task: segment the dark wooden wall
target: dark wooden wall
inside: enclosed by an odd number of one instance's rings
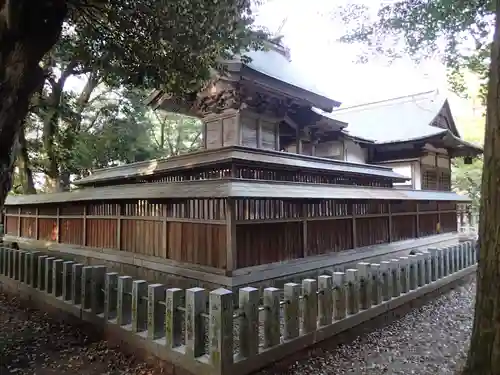
[[[235,260],[233,265],[227,265],[228,237],[228,208],[225,199],[190,199],[192,200],[150,202],[143,200],[116,202],[93,202],[86,204],[76,202],[60,204],[16,207],[6,206],[6,233],[32,239],[96,248],[105,248],[223,269],[240,268],[374,245],[457,231],[457,205],[453,202],[380,201],[322,200],[239,199],[235,201],[233,222],[236,239]]]
[[[457,231],[457,208],[455,202],[441,202],[391,201],[381,201],[321,200],[293,201],[264,199],[256,200],[238,200],[236,212],[237,268],[245,267],[335,252],[361,247],[417,238],[437,234]]]
[[[104,248],[124,251],[178,261],[221,268],[226,268],[226,252],[225,201],[220,199],[201,199],[167,203],[150,203],[143,200],[117,203],[99,202],[84,205],[76,203],[56,205],[41,205],[36,207],[24,206],[20,208],[8,207],[6,212],[7,224],[6,233],[27,238],[95,248]]]

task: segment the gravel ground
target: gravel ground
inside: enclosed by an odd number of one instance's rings
[[[159,374],[144,364],[135,362],[133,358],[127,357],[118,350],[108,349],[104,342],[97,340],[78,329],[54,320],[39,311],[24,308],[17,299],[9,299],[6,295],[0,294],[0,375],[14,374],[47,375],[67,375],[71,374],[88,375],[118,375],[122,374],[133,375],[155,375]]]
[[[466,357],[473,321],[473,309],[476,285],[474,281],[456,289],[412,312],[379,331],[375,331],[346,345],[341,345],[333,349],[323,348],[312,351],[309,359],[297,362],[284,371],[277,372],[272,369],[261,371],[262,375],[280,374],[293,375],[339,375],[344,374],[369,375],[388,374],[449,375],[456,374],[464,364]]]
[[[359,375],[398,374],[424,374],[441,375],[454,374],[463,365],[472,326],[475,285],[474,281],[446,294],[379,331],[373,332],[348,344],[329,349],[327,345],[323,348],[313,350],[308,360],[299,361],[285,369],[272,368],[262,371],[260,375],[326,375],[355,374]],[[9,299],[0,293],[0,375],[15,374],[47,374],[116,375],[120,374],[155,375],[160,373],[113,349],[108,349],[104,343],[94,339],[78,329],[53,320],[45,314],[22,307],[16,299]]]

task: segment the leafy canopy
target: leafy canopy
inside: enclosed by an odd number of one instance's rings
[[[67,49],[67,44],[80,43],[79,53],[76,63],[92,61],[93,65],[115,73],[111,77],[118,79],[123,83],[127,84],[165,89],[170,92],[181,94],[196,90],[209,77],[211,69],[215,66],[218,58],[230,56],[250,47],[259,47],[261,39],[267,37],[263,31],[252,30],[252,0],[70,0],[69,17],[64,25],[63,36],[56,48]]]
[[[365,61],[367,54],[381,54],[394,58],[407,54],[418,60],[432,56],[438,56],[449,69],[449,78],[453,89],[458,93],[465,93],[464,71],[470,70],[486,81],[494,22],[494,5],[493,1],[475,0],[410,0],[385,2],[375,13],[369,6],[352,2],[335,13],[348,27],[348,31],[340,40],[349,43],[360,43],[367,47],[364,55]]]

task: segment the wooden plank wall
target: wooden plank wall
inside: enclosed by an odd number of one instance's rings
[[[455,202],[435,202],[395,201],[389,202],[383,201],[317,200],[304,201],[261,199],[243,199],[236,202],[237,268],[241,268],[339,251],[421,237],[442,233],[457,231],[457,208]]]
[[[152,256],[220,268],[226,268],[226,256],[225,201],[220,199],[200,199],[174,202],[151,203],[144,200],[121,202],[93,202],[89,204],[74,203],[57,205],[41,205],[37,207],[24,206],[20,209],[13,207],[7,207],[6,218],[6,233],[27,238],[95,248],[105,248]]]
[[[368,246],[456,231],[457,227],[457,205],[453,202],[386,201],[238,199],[235,204],[236,268],[241,268]],[[59,205],[41,205],[37,207],[7,207],[6,218],[6,233],[28,238],[96,248],[105,248],[152,256],[176,261],[227,269],[227,255],[226,202],[222,199],[192,199],[180,201],[159,201],[154,203],[143,200],[120,202],[93,202],[89,204],[67,203]]]

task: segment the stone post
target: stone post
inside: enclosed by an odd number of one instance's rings
[[[471,242],[469,241],[467,242],[466,243],[466,267],[468,267],[472,265],[472,257],[471,255],[472,251]]]
[[[359,312],[360,304],[359,294],[358,275],[358,270],[354,269],[346,269],[347,291],[347,312],[350,316]]]
[[[71,284],[71,298],[72,304],[77,305],[82,305],[82,282],[83,278],[82,276],[83,264],[78,263],[72,265]]]
[[[365,262],[357,263],[358,274],[359,294],[360,306],[361,310],[365,310],[371,307],[371,286],[370,277],[371,279],[370,270],[370,264]]]
[[[381,286],[382,300],[385,301],[389,301],[392,297],[392,276],[391,263],[388,261],[381,261]]]
[[[5,248],[3,243],[0,239],[0,274],[4,275],[4,266],[5,262],[4,258]]]
[[[334,320],[336,321],[344,319],[346,316],[346,276],[344,272],[333,272],[333,285],[334,307]]]
[[[62,296],[62,282],[63,276],[62,272],[63,264],[63,260],[61,259],[55,259],[53,262],[52,283],[52,295],[57,298]]]
[[[392,283],[391,281],[392,287],[392,297],[397,298],[395,297],[399,297],[402,291],[401,284],[401,263],[399,259],[391,259],[391,274]]]
[[[66,301],[70,301],[72,297],[72,274],[74,261],[66,261],[64,262],[63,263],[62,270],[63,274],[62,281],[62,292],[63,300]]]
[[[333,313],[333,283],[332,276],[326,275],[321,275],[318,279],[319,290],[318,297],[319,321],[319,326],[324,326],[328,325],[332,323]]]
[[[380,272],[381,265],[379,264],[372,264],[370,265],[371,275],[371,304],[373,305],[377,305],[381,303],[382,301],[382,293],[381,286],[382,282],[381,277],[381,270]]]
[[[182,289],[176,288],[171,288],[166,290],[166,323],[165,321],[166,329],[165,327],[166,335],[166,345],[168,349],[173,349],[182,345],[182,327],[183,323],[182,314],[179,309],[182,303],[182,296],[183,292]]]
[[[303,309],[303,329],[305,333],[314,332],[317,328],[318,304],[317,285],[317,281],[313,279],[304,279],[302,283]]]
[[[52,294],[53,287],[53,283],[54,261],[57,259],[54,257],[49,257],[45,259],[45,279],[46,293],[48,294]]]
[[[20,261],[19,258],[20,254],[20,250],[13,250],[13,277],[11,277],[15,280],[19,280],[20,275],[19,274],[19,265]]]
[[[284,286],[284,297],[285,301],[284,308],[284,339],[289,340],[295,338],[299,336],[300,328],[299,313],[300,315],[300,307],[299,300],[301,292],[301,285],[294,283],[286,283]],[[241,337],[240,339],[240,347],[241,345]],[[255,355],[256,353],[252,354]]]
[[[46,260],[48,256],[43,255],[38,257],[38,267],[37,274],[38,278],[37,282],[38,288],[41,292],[46,290],[45,277]]]
[[[25,265],[26,253],[25,251],[19,251],[18,266],[18,278],[21,283],[25,283],[25,274],[24,269]]]
[[[105,287],[105,282],[106,266],[94,266],[92,270],[91,283],[91,309],[94,314],[98,315],[104,313]]]
[[[7,274],[7,266],[6,268],[7,262],[7,249],[3,246],[6,246],[4,244],[0,244],[0,271],[2,275],[6,276]]]
[[[132,332],[139,333],[145,331],[147,322],[146,301],[147,291],[148,285],[145,280],[133,280],[132,283],[131,315]]]
[[[92,306],[91,288],[92,286],[92,272],[93,266],[85,266],[82,268],[81,297],[81,308],[84,310],[90,310]]]
[[[445,266],[444,268],[445,260],[445,252],[443,248],[438,248],[436,253],[437,255],[436,261],[437,261],[438,266],[438,270],[437,279],[441,279],[441,278],[445,277]]]
[[[424,252],[425,270],[425,284],[430,284],[432,280],[432,278],[431,280],[433,270],[432,257],[430,253],[428,252],[426,252],[425,254]]]
[[[117,302],[117,325],[122,326],[128,325],[131,323],[132,309],[132,285],[133,279],[129,276],[120,276],[118,279]]]
[[[38,252],[33,252],[29,253],[29,262],[30,272],[29,270],[30,276],[30,286],[34,288],[38,288],[38,258],[41,254]]]
[[[13,265],[12,263],[13,270],[13,274],[12,278],[15,280],[18,280],[19,278],[19,272],[18,274],[19,268],[19,258],[20,250],[14,249],[13,251],[12,249]]]
[[[23,273],[24,275],[23,282],[28,285],[31,285],[31,282],[32,278],[30,265],[31,257],[31,252],[25,252],[24,258]]]
[[[259,350],[259,314],[260,294],[258,288],[248,287],[244,287],[239,290],[239,308],[242,313],[239,317],[239,333],[240,353],[242,357],[247,358],[257,355]],[[284,285],[285,298],[288,302],[285,306],[285,335],[290,326],[295,322],[290,317],[290,311],[286,309],[292,305],[294,296],[290,295],[291,283]],[[297,313],[295,317],[298,325],[298,296],[300,293],[300,285],[296,284],[291,284],[298,287],[295,288],[298,294],[296,299]]]
[[[417,283],[418,287],[422,287],[425,283],[426,275],[426,256],[422,253],[417,253]]]
[[[417,288],[418,276],[418,259],[417,255],[409,255],[408,260],[409,276],[409,290],[416,290]]]
[[[148,304],[147,308],[148,312],[147,321],[147,325],[148,339],[155,340],[164,337],[165,331],[165,310],[160,303],[165,301],[165,286],[161,284],[152,284],[148,286]]]
[[[105,292],[104,299],[105,297],[104,306],[104,317],[106,321],[116,319],[117,315],[117,305],[118,283],[118,273],[114,272],[110,272],[105,274]]]
[[[264,348],[269,348],[280,344],[280,290],[276,288],[271,287],[264,289],[263,299],[264,307]]]
[[[207,297],[207,293],[205,289],[196,287],[197,288],[191,288],[186,290],[185,330],[186,354],[187,356],[196,358],[205,354],[205,348],[204,344],[205,338],[206,321],[202,314],[206,312]]]
[[[451,258],[450,256],[451,262],[451,273],[453,273],[457,272],[458,268],[458,245],[455,245],[450,247],[451,253]]]
[[[408,293],[410,289],[410,261],[408,257],[400,257],[400,265],[401,275],[400,279],[401,287],[401,292],[404,293]]]
[[[450,252],[448,247],[446,247],[442,249],[443,275],[444,278],[450,274]]]
[[[210,318],[209,329],[209,354],[210,362],[215,371],[215,374],[223,375],[228,373],[230,367],[233,363],[233,295],[231,291],[221,288],[210,292],[209,297],[209,314]],[[279,333],[279,325],[278,327],[278,335]],[[203,341],[201,346],[204,346]]]

